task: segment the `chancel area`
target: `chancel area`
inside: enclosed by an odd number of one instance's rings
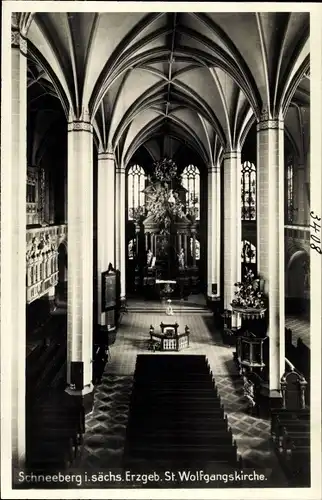
[[[10,285],[1,296],[1,319],[11,350],[11,440],[13,465],[27,471],[99,471],[109,469],[121,474],[157,471],[163,482],[143,484],[125,480],[116,487],[182,488],[191,487],[310,487],[310,348],[310,265],[321,282],[321,215],[312,203],[312,186],[319,183],[320,170],[310,168],[310,13],[242,12],[64,12],[60,12],[6,12],[10,37],[8,71],[4,70],[3,93],[10,88],[10,98],[2,109],[8,120],[8,140],[3,143],[9,161],[1,166],[1,261]],[[207,483],[201,474],[184,481],[178,471],[185,469],[213,474],[231,474],[240,479],[228,483]],[[241,474],[254,469],[257,475],[252,483]],[[30,483],[16,481],[14,487],[29,488]],[[115,487],[108,479],[98,487]]]

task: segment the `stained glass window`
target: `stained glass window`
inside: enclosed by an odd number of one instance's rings
[[[133,220],[133,212],[139,207],[144,206],[145,200],[145,195],[143,191],[145,187],[145,178],[146,178],[144,170],[140,165],[134,165],[129,168],[128,173],[128,220]]]
[[[256,169],[254,164],[248,161],[247,161],[242,164],[241,187],[241,201],[242,205],[241,210],[241,216],[242,220],[256,220]]]
[[[287,169],[287,222],[291,224],[294,220],[294,207],[293,203],[294,189],[294,174],[293,163],[290,158],[289,160],[288,158]]]
[[[199,240],[196,239],[195,242],[195,261],[200,260],[200,244]],[[190,248],[191,254],[193,257],[193,238],[190,238]]]
[[[242,241],[242,251],[241,258],[243,263],[254,264],[256,263],[256,248],[252,243],[247,240],[243,240],[245,241]]]
[[[182,183],[183,187],[187,190],[186,197],[186,205],[187,211],[194,214],[197,220],[201,219],[200,218],[200,173],[198,167],[192,165],[188,165],[184,170],[182,174]]]

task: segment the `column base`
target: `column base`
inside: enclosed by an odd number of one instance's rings
[[[84,414],[86,415],[92,412],[94,403],[94,387],[92,383],[90,383],[90,384],[86,386],[81,390],[74,389],[70,386],[66,387],[65,392],[69,395],[71,396],[80,398],[82,405],[84,409]]]

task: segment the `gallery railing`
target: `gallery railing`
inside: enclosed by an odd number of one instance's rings
[[[67,241],[67,224],[32,228],[27,228],[26,233],[26,302],[28,304],[39,298],[47,293],[51,287],[55,287],[58,282],[58,248],[60,244]]]

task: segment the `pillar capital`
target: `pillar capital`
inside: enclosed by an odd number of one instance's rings
[[[208,175],[213,174],[220,173],[220,166],[216,164],[217,165],[212,165],[212,164],[208,166]]]
[[[268,129],[275,130],[284,130],[284,121],[282,118],[276,117],[271,117],[268,111],[263,111],[261,114],[259,121],[257,124],[257,132],[259,132],[263,130],[270,130]]]
[[[116,173],[119,174],[125,174],[125,167],[123,165],[119,166],[121,165],[116,165]]]
[[[111,151],[107,151],[103,152],[103,151],[98,153],[98,161],[110,160],[113,161],[115,160],[115,157],[114,152]]]
[[[18,27],[12,25],[11,32],[11,48],[15,49],[19,49],[21,53],[25,56],[27,55],[27,39],[22,36]]]
[[[226,150],[223,155],[223,160],[226,161],[224,160],[239,159],[237,160],[241,159],[241,151],[236,149],[234,150]]]
[[[11,16],[11,47],[14,48],[18,48],[19,50],[20,43],[20,39],[19,20],[19,14],[17,13],[12,13]]]
[[[87,132],[93,134],[93,127],[90,121],[84,120],[76,120],[76,119],[68,122],[68,132]]]

